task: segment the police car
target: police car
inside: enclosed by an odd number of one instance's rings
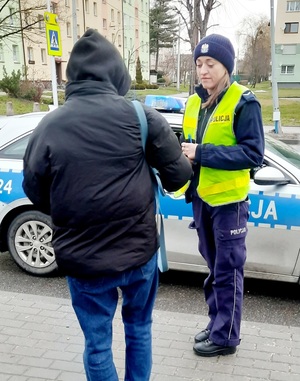
[[[247,242],[248,254],[245,269],[245,276],[255,278],[278,280],[289,282],[300,282],[300,154],[289,146],[267,135],[264,165],[254,173],[251,179],[249,231]],[[15,261],[23,270],[35,275],[48,275],[57,269],[54,252],[51,243],[52,236],[51,219],[34,208],[22,190],[22,160],[30,134],[46,113],[33,113],[5,118],[0,119],[0,251],[9,251]],[[170,269],[198,272],[208,272],[207,268],[197,248],[198,244],[196,231],[188,228],[192,218],[191,205],[185,203],[184,198],[175,199],[172,194],[167,193],[160,201],[163,214],[169,265]],[[181,132],[182,114],[163,113],[178,136]]]

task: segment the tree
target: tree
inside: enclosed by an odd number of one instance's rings
[[[156,0],[154,6],[150,10],[150,53],[155,53],[155,69],[157,72],[158,66],[158,62],[159,52],[161,48],[172,48],[177,38],[178,28],[178,23],[175,17],[176,15],[172,7],[171,6],[172,0]]]
[[[177,2],[178,4],[174,8],[179,15],[180,15],[184,25],[185,25],[188,35],[188,39],[183,39],[184,41],[189,43],[191,48],[191,52],[193,53],[196,46],[201,38],[205,37],[208,29],[215,25],[209,25],[209,21],[210,13],[215,9],[221,5],[218,0],[178,0]],[[192,70],[190,78],[190,94],[194,93],[194,86],[196,81],[195,70],[195,65],[192,64]]]
[[[137,57],[136,68],[136,82],[139,84],[143,83],[142,72],[141,64],[139,56]]]
[[[22,0],[0,0],[0,41],[9,39],[13,39],[17,35],[21,35],[30,38],[30,35],[36,35],[36,31],[41,20],[38,16],[38,11],[46,11],[46,5],[45,1],[39,0],[34,1],[26,0],[20,1]]]
[[[258,83],[268,78],[270,73],[271,50],[269,21],[266,17],[262,17],[259,19],[248,18],[243,21],[243,30],[238,32],[240,36],[243,36],[244,46],[244,57],[241,66],[242,70],[247,76],[253,87]]]

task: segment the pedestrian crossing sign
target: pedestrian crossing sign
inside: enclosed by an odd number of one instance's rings
[[[47,45],[48,55],[55,56],[61,56],[62,54],[61,38],[60,34],[60,30],[59,26],[57,22],[57,15],[47,12],[45,12],[44,18],[45,20]]]

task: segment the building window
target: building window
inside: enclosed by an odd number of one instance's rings
[[[34,61],[33,49],[32,47],[28,47],[27,50],[28,59],[28,63],[33,63]]]
[[[80,36],[80,26],[81,25],[77,24],[77,37],[79,40]]]
[[[300,1],[287,1],[287,11],[290,12],[299,12],[300,10]]]
[[[111,9],[111,22],[114,22],[115,20],[114,13],[114,9]]]
[[[44,30],[45,29],[45,25],[44,16],[40,14],[38,16],[38,25],[40,30]]]
[[[144,11],[144,7],[143,0],[141,0],[141,11],[143,12]]]
[[[76,0],[76,9],[79,10],[79,0]]]
[[[127,37],[124,37],[124,48],[127,48]]]
[[[97,11],[97,4],[95,1],[93,4],[93,12],[94,16],[97,16],[98,12]]]
[[[103,29],[107,29],[107,20],[105,19],[103,19]]]
[[[67,37],[71,37],[71,23],[69,22],[66,23]]]
[[[3,62],[4,61],[4,57],[3,44],[0,44],[0,61]]]
[[[26,11],[24,13],[24,21],[26,26],[28,26],[30,23],[30,12]]]
[[[47,63],[46,56],[46,49],[41,49],[41,60],[42,64],[46,65],[45,64]]]
[[[295,66],[293,65],[282,65],[281,68],[281,74],[294,74],[294,70]]]
[[[50,8],[52,13],[57,14],[58,10],[58,4],[54,2],[52,2]]]
[[[70,5],[70,0],[65,0],[65,6],[69,7]]]
[[[89,11],[89,0],[85,0],[84,5],[85,3],[85,13],[87,13],[88,15]]]
[[[137,39],[139,36],[139,32],[137,28],[135,31],[135,38]]]
[[[121,43],[121,37],[119,33],[118,38],[118,46],[121,47],[122,46]]]
[[[286,45],[282,45],[281,50],[282,48],[282,54],[285,55],[295,55],[296,53],[296,46],[297,48],[296,44],[288,44]]]
[[[15,63],[19,63],[20,62],[19,55],[19,47],[17,45],[13,45],[12,47],[13,53],[13,60]]]
[[[121,24],[121,14],[118,10],[117,16],[117,20],[118,24]]]
[[[293,23],[285,23],[285,27],[284,32],[285,34],[294,33],[298,33],[299,25],[298,21]]]
[[[135,17],[138,18],[138,9],[139,8],[135,7]]]
[[[9,8],[9,25],[12,26],[14,25],[14,16],[15,12],[13,8]]]

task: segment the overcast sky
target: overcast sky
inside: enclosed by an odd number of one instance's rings
[[[242,21],[248,16],[259,18],[263,16],[270,18],[271,14],[271,0],[219,0],[222,5],[211,12],[209,25],[219,24],[219,26],[211,28],[207,31],[207,34],[215,33],[219,33],[226,36],[232,41],[233,45],[237,48],[236,33],[237,30],[241,30],[243,24]],[[274,0],[274,15],[276,19],[276,8],[277,0]],[[187,53],[189,50],[188,45],[187,47]]]
[[[213,33],[220,33],[230,38],[233,44],[237,43],[236,42],[236,31],[242,29],[243,21],[247,16],[254,17],[266,16],[266,17],[270,18],[271,14],[271,0],[219,0],[223,4],[211,13],[210,24],[219,24],[219,26],[212,29],[208,31],[208,34]],[[276,6],[277,0],[274,0],[274,15],[276,19]]]

